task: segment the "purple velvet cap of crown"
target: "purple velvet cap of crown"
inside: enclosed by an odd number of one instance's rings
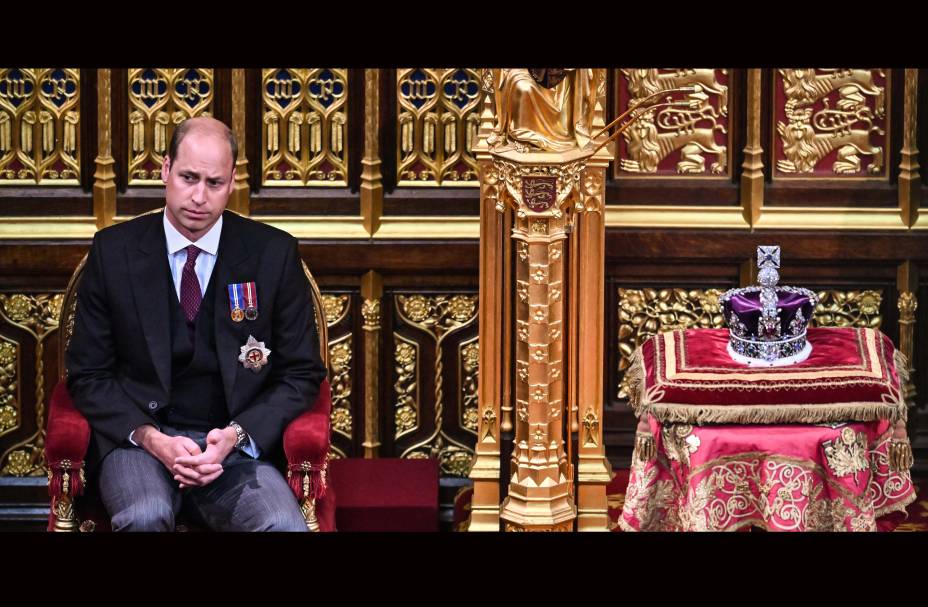
[[[723,301],[723,309],[725,321],[730,324],[731,313],[734,313],[740,321],[747,329],[747,335],[759,337],[759,320],[762,314],[762,307],[760,301],[760,288],[735,294]],[[790,330],[791,323],[801,309],[803,321],[801,330],[805,330],[808,321],[812,315],[814,304],[809,295],[803,293],[786,291],[781,288],[777,288],[778,303],[781,337],[788,337],[794,332]]]

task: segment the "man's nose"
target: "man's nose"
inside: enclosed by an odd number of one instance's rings
[[[194,186],[192,194],[192,199],[195,204],[202,204],[206,202],[206,186],[204,181],[200,181]]]

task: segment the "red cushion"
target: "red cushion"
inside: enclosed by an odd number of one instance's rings
[[[330,486],[335,489],[338,495],[336,522],[339,531],[438,531],[438,488],[439,470],[438,461],[433,459],[338,459],[331,462]]]
[[[331,391],[327,378],[321,383],[316,403],[311,410],[302,414],[292,421],[284,431],[283,444],[288,464],[295,465],[307,461],[319,466],[324,462],[328,453],[330,441],[329,430],[329,421],[331,409]]]
[[[86,419],[74,406],[67,389],[66,382],[62,379],[55,387],[50,400],[45,449],[46,459],[52,465],[66,459],[74,463],[83,461],[86,455],[90,438],[90,426]]]

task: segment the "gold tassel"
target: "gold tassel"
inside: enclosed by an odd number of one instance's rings
[[[637,432],[635,438],[635,443],[634,452],[639,461],[645,462],[653,460],[656,455],[656,444],[653,435],[649,433]]]
[[[639,408],[643,403],[642,395],[644,387],[644,369],[642,352],[640,346],[632,354],[629,360],[629,366],[626,370],[624,380],[626,384],[628,393],[629,405],[636,414],[644,417],[647,411],[643,411],[639,412]]]
[[[914,457],[912,451],[910,442],[908,438],[893,438],[890,443],[889,450],[890,469],[896,472],[903,472],[908,470],[914,465]]]
[[[904,353],[900,350],[895,350],[893,354],[893,362],[901,384],[904,386],[910,379],[908,359]]]

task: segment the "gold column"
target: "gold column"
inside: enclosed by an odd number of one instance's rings
[[[238,68],[232,70],[232,128],[238,144],[238,153],[235,164],[235,180],[231,203],[232,210],[246,216],[250,215],[250,188],[248,182],[249,177],[248,170],[248,163],[245,150],[246,143],[245,88],[245,70]]]
[[[900,173],[898,179],[898,186],[899,206],[903,221],[908,226],[913,226],[918,218],[921,190],[921,179],[919,173],[919,168],[917,142],[917,127],[918,69],[905,69],[904,90],[903,143],[901,151]]]
[[[361,286],[364,339],[365,399],[364,411],[365,421],[364,428],[365,436],[363,444],[365,458],[377,458],[380,444],[379,435],[379,386],[381,330],[381,305],[383,293],[383,283],[381,275],[373,271],[369,271],[362,277]]]
[[[576,318],[578,343],[576,375],[577,387],[575,404],[571,405],[571,433],[579,431],[577,486],[577,531],[609,531],[609,525],[606,487],[613,477],[611,466],[606,456],[602,433],[604,383],[605,299],[605,180],[607,167],[613,157],[608,148],[603,148],[588,162],[582,179],[580,193],[583,210],[576,215],[577,229],[573,238],[577,243],[577,263],[572,265],[577,276],[577,288],[570,293],[571,300],[577,301],[577,314]],[[593,123],[594,131],[605,126],[602,109],[605,104],[606,71],[602,69],[599,80],[601,84]]]
[[[918,269],[916,265],[910,261],[905,261],[899,267],[897,273],[897,288],[899,295],[897,304],[899,311],[899,349],[906,357],[908,361],[909,380],[903,388],[903,397],[910,407],[915,405],[916,390],[914,381],[915,367],[914,355],[915,333],[915,315],[917,308]]]
[[[93,205],[97,228],[100,229],[113,224],[116,213],[116,188],[111,133],[112,124],[111,101],[111,69],[97,69],[98,154],[95,160],[96,169],[94,174],[93,197]]]
[[[612,468],[606,456],[602,435],[604,366],[605,290],[604,245],[605,241],[604,202],[604,183],[608,158],[604,161],[592,162],[587,166],[581,191],[584,198],[584,212],[579,214],[576,238],[578,242],[579,289],[575,294],[578,304],[578,393],[579,415],[578,466],[578,512],[577,531],[609,531],[606,487],[612,479]]]
[[[488,94],[484,98],[480,119],[478,142],[474,149],[478,164],[480,185],[479,319],[478,435],[475,447],[475,458],[469,476],[474,482],[469,531],[499,531],[500,519],[500,423],[501,371],[510,368],[509,360],[501,360],[502,346],[509,329],[502,324],[504,294],[508,292],[503,283],[503,267],[509,260],[502,255],[503,227],[504,217],[496,210],[501,194],[498,174],[489,155],[486,140],[492,129],[493,119],[492,97]]]
[[[741,202],[744,220],[749,224],[753,226],[761,215],[764,198],[763,152],[761,141],[761,69],[747,69],[747,139],[744,151],[743,171],[741,176],[740,189]]]
[[[378,69],[365,69],[365,91],[364,130],[365,136],[364,155],[361,161],[362,167],[360,190],[360,198],[361,212],[364,229],[373,237],[379,229],[382,215],[383,197],[381,162],[379,155],[379,101],[380,73]]]
[[[570,217],[555,206],[545,211],[529,213],[524,201],[512,199],[520,178],[549,170],[559,179],[571,183],[568,154],[527,154],[522,157],[517,153],[508,155],[495,167],[505,173],[506,187],[502,194],[517,214],[511,236],[516,245],[516,297],[514,318],[516,323],[516,408],[515,433],[510,473],[509,494],[502,504],[500,517],[506,520],[506,531],[571,530],[577,512],[571,493],[571,467],[564,449],[563,418],[565,407],[564,357],[565,281],[564,261]]]

